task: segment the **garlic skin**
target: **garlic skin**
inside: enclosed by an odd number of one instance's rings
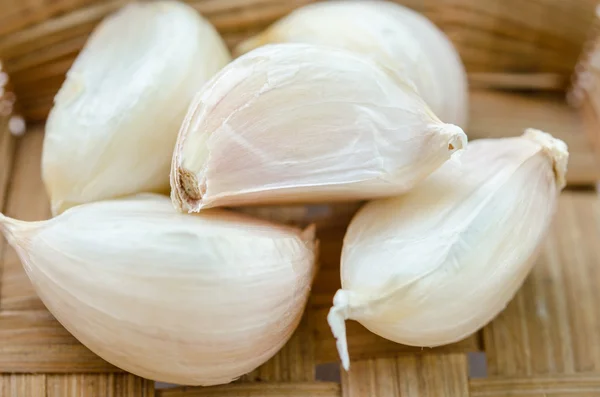
[[[512,298],[532,267],[539,247],[552,220],[560,191],[564,187],[568,156],[567,147],[563,142],[537,130],[530,129],[521,137],[472,141],[460,157],[460,165],[450,161],[407,195],[368,203],[353,219],[344,238],[341,268],[342,289],[338,290],[328,317],[344,368],[350,368],[344,320],[355,319],[371,331],[385,338],[402,344],[430,347],[459,341],[481,328],[496,316]]]
[[[42,158],[42,176],[52,203],[52,211],[55,216],[73,205],[143,192],[169,193],[170,162],[178,131],[187,109],[197,90],[231,59],[225,44],[211,24],[190,7],[182,3],[173,1],[154,2],[129,4],[103,21],[95,30],[68,73],[65,81],[57,95],[47,123]]]
[[[10,243],[16,250],[37,292],[49,310],[78,340],[107,361],[134,374],[154,380],[187,385],[210,385],[227,383],[263,364],[285,344],[301,319],[315,269],[314,227],[302,232],[298,229],[276,225],[224,210],[214,210],[194,216],[175,212],[167,196],[139,195],[130,198],[86,204],[72,208],[51,220],[39,222],[22,222],[0,215],[0,227]]]
[[[342,0],[315,3],[301,7],[272,25],[261,33],[244,41],[235,49],[234,54],[242,54],[266,44],[291,42],[324,45],[350,50],[367,56],[410,78],[415,84],[420,94],[439,118],[446,122],[466,127],[468,119],[468,82],[466,72],[458,53],[447,36],[428,19],[419,13],[401,5],[386,1],[368,1]]]
[[[194,99],[179,133],[171,171],[172,200],[176,208],[183,211],[196,211],[215,206],[346,201],[394,195],[406,191],[439,167],[456,151],[466,146],[466,136],[460,127],[442,123],[431,111],[415,91],[411,83],[368,59],[348,51],[326,47],[302,44],[274,44],[259,48],[235,60],[219,72]]]

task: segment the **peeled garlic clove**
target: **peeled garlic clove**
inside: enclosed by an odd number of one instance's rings
[[[466,135],[458,126],[441,123],[411,87],[411,83],[359,55],[344,50],[301,44],[279,44],[261,47],[239,58],[220,71],[202,90],[191,105],[178,137],[171,173],[172,199],[178,210],[198,211],[202,208],[230,205],[339,201],[387,196],[404,192],[435,170],[455,152],[466,145]]]
[[[198,89],[231,59],[224,43],[210,23],[204,19],[192,8],[182,3],[171,1],[159,1],[146,3],[132,3],[103,21],[95,31],[69,71],[66,80],[57,95],[47,123],[42,162],[43,179],[52,202],[52,210],[55,215],[74,205],[82,203],[143,192],[159,192],[168,193],[170,164],[176,137],[187,108]]]
[[[367,56],[412,79],[422,97],[441,120],[464,127],[467,123],[468,113],[468,84],[465,70],[458,53],[443,32],[424,16],[398,4],[385,1],[363,1],[347,0],[322,2],[304,6],[278,21],[263,32],[242,42],[234,51],[239,55],[266,44],[291,42],[324,45],[350,50]]]
[[[48,308],[73,335],[99,356],[120,368],[150,379],[180,384],[209,385],[229,382],[261,365],[277,352],[291,336],[300,320],[308,295],[315,267],[314,228],[301,232],[297,229],[276,225],[230,212],[217,210],[195,215],[176,213],[167,197],[155,195],[141,195],[126,199],[91,203],[75,207],[48,221],[24,222],[0,216],[0,227],[10,243],[16,250],[38,294]]]
[[[533,265],[537,251],[551,222],[560,191],[564,187],[568,156],[567,147],[563,142],[537,130],[528,130],[522,137],[473,141],[460,157],[460,167],[450,161],[425,181],[404,196],[371,202],[361,209],[352,221],[344,240],[341,269],[342,288],[336,294],[328,317],[344,367],[348,369],[349,363],[344,320],[356,320],[373,332],[387,339],[404,344],[427,347],[451,343],[463,339],[485,325],[504,308],[520,286]]]

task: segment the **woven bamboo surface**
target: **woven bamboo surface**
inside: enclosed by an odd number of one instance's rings
[[[565,89],[594,19],[595,0],[394,0],[422,12],[438,25],[453,40],[471,76],[472,86],[553,89]],[[129,0],[0,0],[0,58],[11,76],[24,113],[28,119],[43,120],[50,109],[54,95],[62,83],[65,74],[93,28],[103,17],[125,4]],[[315,0],[186,0],[210,20],[217,28],[231,47],[250,34],[260,31],[289,11]]]
[[[123,372],[99,358],[75,340],[49,313],[35,294],[14,251],[2,239],[0,250],[0,397],[103,397],[107,396],[134,397],[251,396],[280,397],[379,397],[584,397],[600,396],[600,266],[600,200],[593,190],[579,189],[564,192],[556,218],[534,271],[506,310],[482,331],[456,344],[434,349],[422,349],[395,344],[378,337],[354,322],[348,322],[348,338],[352,364],[351,372],[340,374],[334,342],[326,323],[326,314],[339,283],[339,257],[344,229],[340,219],[320,222],[321,266],[304,320],[291,340],[272,360],[233,384],[208,388],[177,388],[155,390],[155,383]],[[580,118],[557,97],[550,95],[528,96],[488,91],[473,92],[470,137],[517,135],[528,125],[543,128],[568,141],[573,156],[568,181],[572,184],[590,186],[599,178],[598,167],[582,132]],[[23,138],[12,138],[0,123],[0,206],[7,215],[26,220],[49,218],[48,201],[40,180],[40,154],[43,138],[43,127],[33,127]],[[484,355],[488,373],[483,377],[470,375],[469,358]]]

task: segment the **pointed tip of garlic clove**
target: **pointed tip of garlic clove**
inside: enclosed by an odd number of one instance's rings
[[[541,145],[545,153],[549,156],[552,161],[558,189],[561,190],[566,186],[566,177],[569,155],[567,143],[557,138],[555,138],[550,134],[537,129],[529,128],[524,131],[523,137]]]
[[[439,130],[439,133],[447,138],[447,147],[451,154],[461,150],[466,149],[468,143],[468,139],[466,134],[461,127],[453,124],[445,123],[444,124],[435,126],[435,129]]]
[[[314,224],[309,224],[301,233],[301,237],[304,241],[308,241],[312,242],[316,240],[316,225]]]
[[[31,226],[37,222],[27,222],[18,220],[8,217],[1,213],[0,214],[0,231],[4,236],[10,245],[14,247],[21,245],[22,239],[19,232],[27,229]]]
[[[334,295],[333,306],[328,313],[327,320],[333,334],[336,339],[336,346],[344,369],[348,371],[350,366],[350,362],[347,342],[345,322],[349,317],[349,310],[350,306],[348,292],[341,289]]]

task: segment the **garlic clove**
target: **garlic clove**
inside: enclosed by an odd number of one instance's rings
[[[272,25],[263,32],[240,43],[235,50],[235,54],[242,54],[266,44],[291,42],[330,46],[345,49],[368,56],[413,80],[420,94],[436,115],[443,121],[466,127],[468,117],[468,83],[465,69],[458,53],[451,42],[442,31],[424,16],[406,7],[387,1],[369,1],[344,0],[314,3],[301,7]]]
[[[568,157],[567,147],[563,142],[537,130],[529,129],[522,137],[473,141],[461,155],[459,164],[449,162],[404,196],[370,202],[359,211],[350,224],[344,239],[341,269],[342,288],[336,294],[328,318],[344,368],[349,369],[349,357],[345,333],[345,320],[352,319],[384,338],[403,344],[428,347],[453,343],[468,336],[492,320],[510,301],[530,271],[556,208],[559,193],[564,186]]]
[[[272,357],[290,338],[301,318],[315,270],[315,252],[314,227],[303,230],[272,224],[228,211],[214,210],[195,215],[177,214],[167,196],[139,195],[131,198],[91,203],[75,207],[48,221],[22,222],[0,215],[0,228],[18,254],[28,275],[41,299],[58,320],[78,339],[95,353],[116,366],[140,376],[155,380],[180,384],[207,385],[226,383],[254,369]]]
[[[52,211],[55,215],[74,205],[141,192],[157,192],[168,193],[170,162],[179,127],[189,104],[200,87],[231,59],[225,44],[211,24],[200,16],[194,9],[182,3],[173,1],[159,1],[147,3],[132,3],[106,19],[98,26],[69,71],[66,80],[57,95],[47,123],[42,162],[42,176],[52,203]]]
[[[440,122],[414,90],[411,82],[363,57],[345,50],[302,44],[277,44],[261,47],[233,61],[204,86],[191,105],[178,137],[171,172],[172,199],[177,209],[184,211],[195,211],[215,206],[343,201],[388,196],[405,192],[440,166],[455,152],[466,145],[466,136],[460,127]]]

